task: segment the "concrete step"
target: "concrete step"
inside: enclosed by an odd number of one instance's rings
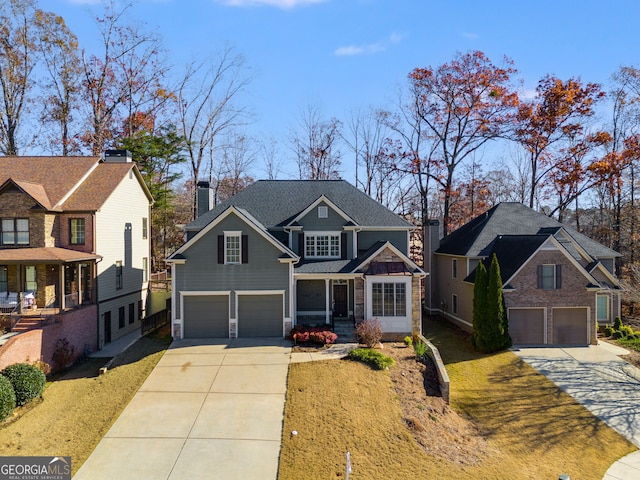
[[[38,317],[34,318],[26,317],[21,317],[17,322],[12,329],[13,332],[25,332],[42,327],[44,319]]]

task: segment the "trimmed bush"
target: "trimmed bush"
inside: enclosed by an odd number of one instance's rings
[[[338,337],[335,333],[328,330],[324,327],[295,326],[290,332],[289,337],[297,344],[305,344],[310,343],[318,345],[327,345],[335,343]]]
[[[620,339],[624,337],[623,333],[621,331],[617,330],[616,332],[615,330],[611,336],[611,338],[616,340]]]
[[[16,398],[14,390],[12,385],[10,381],[5,377],[0,375],[0,420],[4,420],[7,416],[11,414],[16,405]]]
[[[349,352],[348,357],[349,359],[362,362],[367,364],[373,368],[379,370],[384,370],[390,368],[394,363],[393,358],[387,356],[378,351],[368,348],[358,348]]]
[[[411,347],[413,344],[413,338],[410,336],[405,336],[404,339],[404,343],[406,347]]]
[[[381,327],[379,320],[375,319],[369,319],[361,322],[356,325],[355,332],[356,335],[363,344],[370,348],[372,348],[380,342],[384,333]]]
[[[608,325],[604,327],[604,334],[606,337],[610,337],[613,335],[614,331],[614,329],[610,326]]]
[[[11,365],[0,372],[2,376],[6,377],[11,383],[15,392],[16,404],[19,406],[23,405],[41,395],[46,382],[46,378],[43,372],[35,366],[23,363]]]

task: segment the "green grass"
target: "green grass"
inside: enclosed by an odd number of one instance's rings
[[[640,338],[632,338],[624,337],[617,340],[616,341],[620,346],[640,352]]]
[[[398,399],[387,371],[374,371],[362,364],[344,361],[316,362],[290,365],[279,479],[339,479],[345,476],[345,453],[350,451],[353,470],[350,479],[402,479],[406,478],[463,479],[527,479],[558,478],[561,473],[567,473],[574,479],[600,479],[614,461],[635,450],[633,446],[549,381],[510,352],[488,355],[475,353],[465,337],[445,323],[430,322],[424,335],[439,347],[452,382],[451,405],[458,413],[473,420],[485,437],[488,454],[476,465],[461,466],[442,458],[428,455],[419,447],[405,424]],[[454,441],[449,448],[457,448]]]
[[[167,335],[159,334],[142,338],[125,352],[116,358],[111,367],[104,375],[98,376],[98,371],[105,363],[106,359],[90,359],[72,368],[63,375],[52,381],[48,382],[43,393],[43,400],[22,413],[20,417],[0,427],[0,452],[4,455],[33,456],[72,456],[73,474],[81,466],[130,400],[164,353],[170,341]]]

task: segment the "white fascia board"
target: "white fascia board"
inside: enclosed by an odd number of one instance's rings
[[[361,268],[367,265],[374,259],[383,251],[388,247],[394,253],[401,258],[404,262],[408,264],[413,268],[419,270],[418,275],[422,276],[426,276],[427,274],[407,256],[403,253],[391,243],[387,241],[366,260],[360,264],[356,266],[353,272],[357,269]]]
[[[310,205],[288,223],[287,228],[293,223],[298,221],[302,218],[308,214],[321,203],[325,203],[333,210],[344,219],[353,223],[357,225],[357,222],[356,222],[346,214],[343,210],[338,207],[323,194],[319,198],[310,204]]]

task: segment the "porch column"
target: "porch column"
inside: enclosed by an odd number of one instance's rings
[[[64,280],[65,276],[65,264],[63,263],[64,264],[60,264],[59,271],[59,277],[58,282],[59,280],[60,303],[60,310],[64,312],[65,306],[65,284]]]
[[[329,279],[325,279],[325,310],[326,324],[330,324],[330,281]]]
[[[77,301],[77,306],[81,305],[82,303],[83,294],[82,287],[82,264],[77,264],[76,279],[77,277],[76,283],[77,281],[77,294],[78,298]]]

